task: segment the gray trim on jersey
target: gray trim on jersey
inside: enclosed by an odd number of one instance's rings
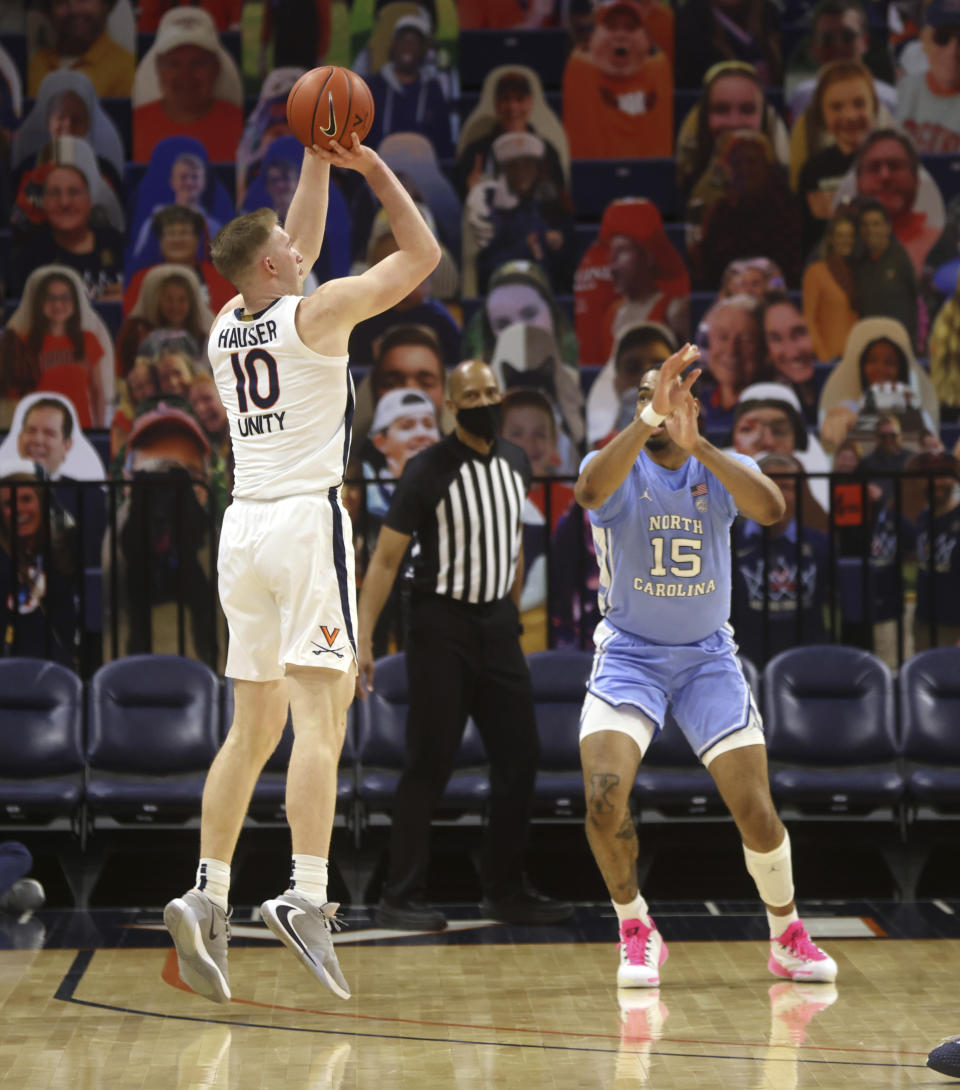
[[[613,581],[613,570],[611,561],[612,549],[612,540],[609,528],[599,527],[591,523],[591,533],[598,565],[598,609],[602,617],[606,614],[608,607],[608,593]]]

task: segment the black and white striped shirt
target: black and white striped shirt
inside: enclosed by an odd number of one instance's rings
[[[384,524],[397,532],[416,536],[412,556],[412,585],[416,589],[471,603],[492,602],[506,597],[514,581],[522,540],[522,509],[533,472],[524,450],[498,437],[489,456],[476,452],[452,434],[418,454],[406,464]]]

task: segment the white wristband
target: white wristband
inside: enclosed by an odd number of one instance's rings
[[[652,403],[648,403],[643,409],[640,414],[640,419],[649,426],[655,428],[661,425],[666,416],[657,412],[653,408]]]

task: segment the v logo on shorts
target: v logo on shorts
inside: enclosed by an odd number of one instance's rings
[[[340,629],[338,628],[329,629],[325,626],[321,624],[320,629],[329,647],[332,647],[340,633]]]

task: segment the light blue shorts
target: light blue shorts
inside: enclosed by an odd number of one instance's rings
[[[603,620],[594,632],[596,651],[587,691],[613,707],[628,705],[644,713],[661,730],[668,707],[697,756],[702,757],[709,749],[728,736],[749,726],[763,727],[752,692],[737,658],[732,629],[728,625],[696,644],[678,645],[657,644],[622,631]]]

